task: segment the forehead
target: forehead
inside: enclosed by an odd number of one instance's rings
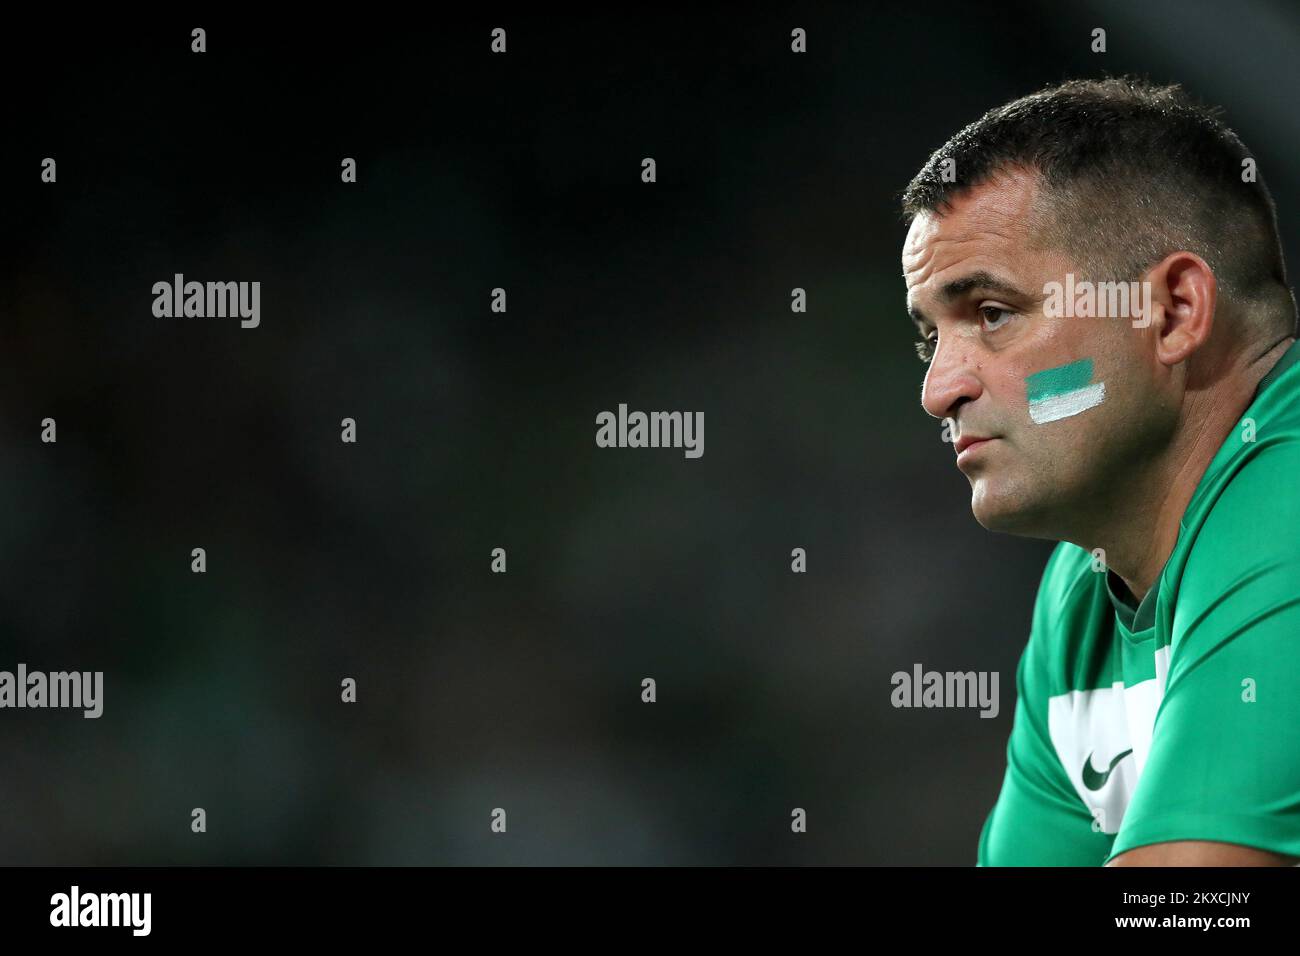
[[[909,292],[918,291],[948,269],[958,265],[973,267],[995,267],[1002,271],[1013,271],[1026,250],[1036,219],[1034,214],[1039,190],[1036,177],[1028,171],[1014,169],[958,195],[942,215],[922,212],[912,220],[902,251],[902,265]]]

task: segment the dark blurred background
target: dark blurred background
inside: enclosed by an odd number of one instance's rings
[[[1300,15],[1292,3],[949,3],[551,14],[494,9],[422,23],[370,8],[285,22],[217,17],[11,23],[0,40],[5,88],[3,279],[0,296],[0,669],[104,670],[104,712],[0,710],[0,864],[973,864],[979,829],[999,790],[1015,702],[1014,676],[1048,543],[985,532],[970,515],[968,483],[919,400],[923,372],[903,306],[897,194],[934,148],[989,107],[1064,78],[1139,71],[1223,106],[1275,193],[1293,271],[1300,218]],[[595,447],[595,414],[623,402],[633,409],[704,411],[705,454]],[[925,669],[999,671],[1001,714],[892,708],[890,674]],[[260,328],[221,318],[154,318],[152,284],[185,278],[262,282]],[[507,29],[508,54],[489,54],[492,27]],[[342,157],[358,160],[358,184],[340,183]],[[809,53],[789,52],[792,28],[807,29]],[[790,833],[791,808],[807,809],[808,833]],[[190,53],[192,27],[207,29],[208,53]],[[39,182],[43,157],[57,159],[57,185]],[[791,573],[791,548],[807,548],[808,573]],[[57,419],[58,444],[40,443],[43,417]],[[507,809],[508,833],[489,832],[492,808]],[[357,419],[358,443],[340,442],[341,418]],[[790,312],[792,288],[808,290],[808,313]],[[508,550],[508,573],[489,572],[494,547]],[[358,680],[358,703],[340,702],[342,678]],[[207,574],[190,573],[193,547],[207,549]],[[207,810],[208,833],[191,833],[191,808]],[[495,286],[508,290],[508,313],[488,309]],[[656,678],[658,703],[641,703],[642,678]],[[645,156],[658,161],[658,183],[639,181]],[[1096,26],[1107,30],[1107,53],[1089,51]]]

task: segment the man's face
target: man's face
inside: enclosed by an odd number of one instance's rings
[[[922,403],[929,415],[949,421],[954,448],[972,436],[992,438],[960,452],[956,465],[971,482],[973,515],[986,529],[1059,540],[1095,524],[1129,476],[1164,445],[1176,421],[1177,409],[1161,388],[1149,329],[1134,328],[1130,315],[1106,317],[1045,317],[1046,284],[1092,279],[1065,254],[1033,241],[1038,227],[1033,211],[1039,188],[1034,175],[1017,170],[964,192],[944,215],[919,214],[911,224],[902,255],[909,308],[922,336],[932,340],[934,354],[925,377]]]

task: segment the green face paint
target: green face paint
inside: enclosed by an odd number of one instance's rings
[[[1093,364],[1091,359],[1081,359],[1076,361],[1032,374],[1025,379],[1030,416],[1035,423],[1041,424],[1072,416],[1100,404],[1105,398],[1105,382],[1092,383]]]

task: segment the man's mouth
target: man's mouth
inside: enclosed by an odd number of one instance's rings
[[[954,444],[957,453],[956,464],[959,468],[974,458],[984,453],[984,450],[997,440],[997,436],[963,436]]]
[[[991,440],[996,436],[963,435],[955,442],[954,447],[956,453],[959,457],[967,448],[982,442]]]

